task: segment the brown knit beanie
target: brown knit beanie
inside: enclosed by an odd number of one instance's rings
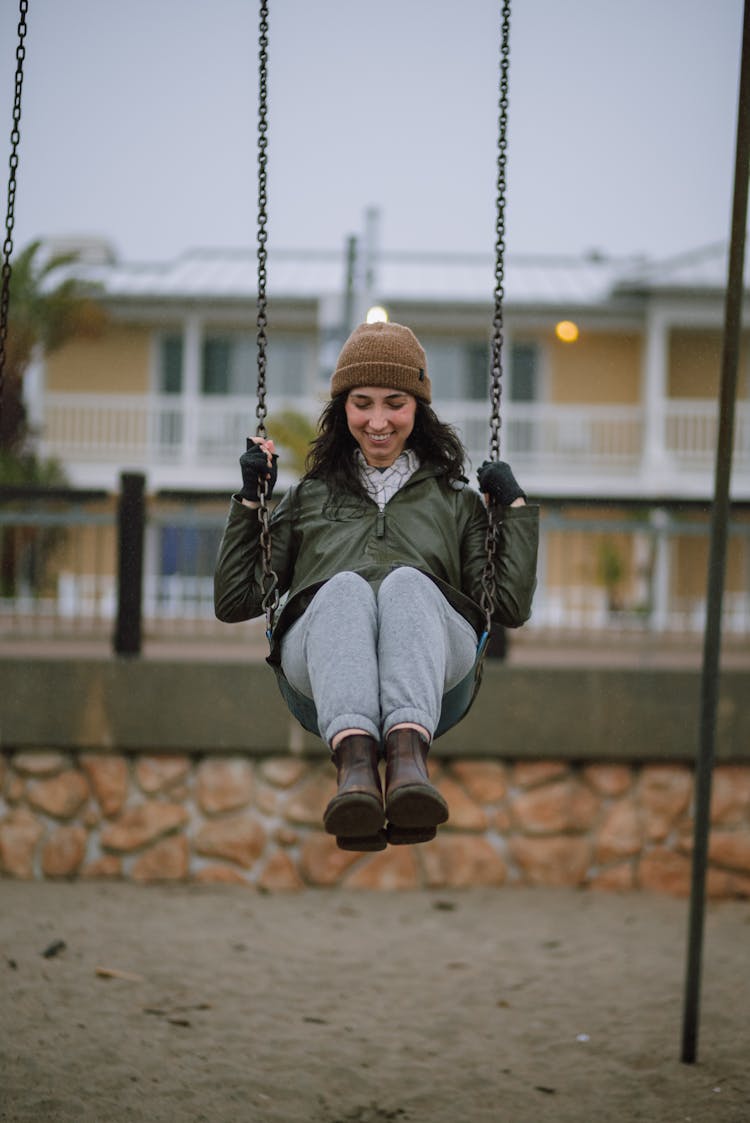
[[[408,327],[395,323],[376,322],[371,324],[361,323],[352,333],[342,348],[331,383],[332,398],[344,391],[363,386],[387,387],[407,392],[428,403],[431,401],[431,384],[428,377],[425,352],[416,337]]]

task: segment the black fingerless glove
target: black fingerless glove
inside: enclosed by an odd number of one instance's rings
[[[510,506],[518,497],[526,499],[526,495],[517,482],[510,467],[506,462],[500,461],[493,462],[485,461],[478,470],[477,477],[481,491],[503,506]]]
[[[243,487],[238,496],[257,503],[259,496],[259,485],[263,480],[267,480],[266,498],[270,500],[277,478],[277,455],[272,453],[272,461],[270,466],[266,452],[257,444],[249,440],[247,450],[239,459],[242,475]]]

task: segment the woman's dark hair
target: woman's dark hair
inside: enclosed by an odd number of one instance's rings
[[[324,408],[318,422],[318,434],[312,443],[306,458],[304,478],[324,479],[334,493],[349,492],[362,497],[366,494],[360,479],[354,452],[358,446],[348,427],[345,406],[349,391],[345,391],[330,400]],[[464,480],[464,467],[465,451],[457,434],[451,426],[440,421],[430,406],[417,398],[414,427],[406,443],[417,455],[421,463],[430,463],[443,470],[449,480]]]

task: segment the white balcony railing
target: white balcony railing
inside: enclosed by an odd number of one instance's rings
[[[245,435],[255,430],[255,405],[246,397],[206,397],[189,403],[173,396],[95,395],[69,393],[46,396],[43,417],[43,452],[67,463],[127,464],[134,467],[189,466],[190,470],[235,465],[229,454],[243,447]],[[502,402],[501,454],[528,473],[564,481],[567,475],[592,480],[601,488],[603,479],[638,477],[645,468],[644,417],[641,406]],[[664,403],[659,452],[663,486],[679,487],[680,474],[699,473],[708,479],[713,463],[717,429],[717,404],[711,401],[669,400]],[[456,426],[475,466],[485,457],[488,441],[488,406],[482,401],[436,401],[437,414]],[[750,493],[750,402],[737,405],[734,453],[735,478],[743,479]],[[320,400],[310,398],[269,402],[270,430],[274,412],[291,408],[315,420],[320,410]]]
[[[503,403],[501,437],[504,454],[516,462],[530,463],[538,467],[551,468],[577,465],[600,469],[637,468],[641,457],[642,441],[642,412],[639,407],[583,406],[510,403]],[[456,426],[473,460],[483,457],[487,444],[488,424],[488,407],[482,402],[435,403],[439,415]]]
[[[687,399],[678,401],[668,402],[665,411],[665,429],[664,440],[667,453],[685,465],[694,464],[700,467],[712,463],[715,452],[718,429],[718,405],[700,400]],[[736,408],[733,455],[735,467],[747,471],[750,467],[750,402],[739,402]]]

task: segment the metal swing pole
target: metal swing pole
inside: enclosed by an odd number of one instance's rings
[[[735,398],[739,354],[750,161],[750,0],[745,0],[738,106],[734,188],[722,355],[719,422],[715,468],[715,487],[712,511],[700,712],[700,739],[696,764],[694,841],[681,1059],[685,1063],[695,1063],[697,1046],[711,792],[719,686],[722,601],[726,564]]]

